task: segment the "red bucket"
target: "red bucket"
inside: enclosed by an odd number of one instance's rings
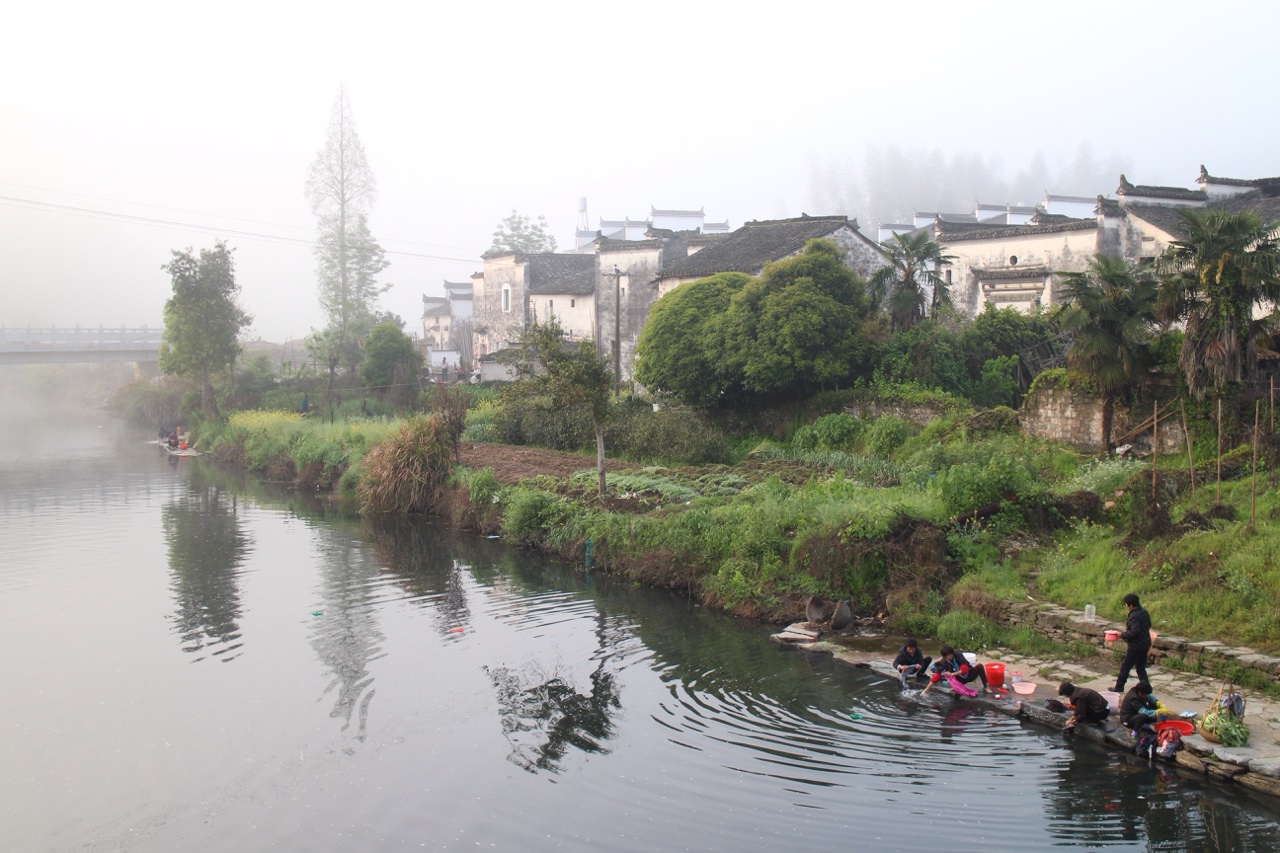
[[[1117,630],[1106,630],[1104,636],[1105,642],[1113,643],[1120,639],[1120,632]]]
[[[996,688],[1003,686],[1005,674],[1005,664],[997,662],[988,662],[985,665],[987,684],[991,687]]]
[[[1196,727],[1194,723],[1183,720],[1166,720],[1155,723],[1154,727],[1157,732],[1172,729],[1177,731],[1184,736],[1188,736],[1192,734],[1196,731]]]

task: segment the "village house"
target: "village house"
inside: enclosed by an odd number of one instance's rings
[[[473,284],[469,282],[450,282],[446,280],[444,284],[445,297],[422,296],[423,312],[421,319],[423,332],[422,339],[424,361],[430,369],[440,368],[447,364],[465,371],[470,369],[471,355],[471,328]]]
[[[847,264],[861,276],[869,276],[884,263],[876,244],[858,232],[856,223],[842,216],[806,217],[752,223],[728,234],[647,226],[644,239],[624,239],[597,233],[578,253],[489,253],[484,256],[483,271],[474,278],[473,351],[485,378],[500,378],[503,372],[495,366],[484,368],[498,352],[517,343],[525,326],[554,318],[570,338],[590,338],[599,352],[613,363],[625,383],[630,381],[636,344],[656,300],[679,284],[722,272],[735,271],[758,275],[765,265],[799,253],[810,239],[829,238],[845,249]],[[700,221],[701,211],[665,211],[651,209],[652,221],[678,226]]]
[[[844,216],[802,216],[798,218],[766,221],[754,221],[683,258],[677,258],[665,264],[656,280],[658,295],[664,295],[681,284],[723,272],[741,272],[751,275],[760,275],[766,264],[799,254],[811,239],[831,239],[845,251],[845,263],[860,276],[868,278],[884,264],[884,258],[876,243],[859,232],[857,222]]]
[[[1047,194],[1027,224],[1000,226],[984,220],[969,223],[939,217],[932,225],[934,238],[954,260],[943,272],[955,304],[973,317],[989,304],[1026,311],[1058,304],[1058,273],[1084,271],[1091,257],[1099,253],[1140,264],[1153,262],[1176,238],[1182,221],[1179,209],[1206,208],[1235,212],[1251,209],[1265,221],[1278,221],[1280,211],[1280,179],[1245,180],[1213,177],[1202,166],[1197,188],[1135,185],[1122,174],[1114,198],[1098,196],[1094,199]]]

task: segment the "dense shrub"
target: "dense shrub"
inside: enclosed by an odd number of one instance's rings
[[[613,453],[626,455],[639,459],[684,464],[706,464],[731,462],[731,449],[723,433],[692,410],[679,408],[662,408],[655,412],[650,405],[623,404],[615,408],[613,419],[606,429],[606,447]]]
[[[501,525],[504,538],[525,545],[535,545],[542,542],[553,528],[560,526],[568,515],[568,507],[561,499],[554,495],[536,488],[516,487],[507,492]]]
[[[939,470],[934,481],[939,494],[948,511],[954,514],[1006,500],[1037,494],[1042,488],[1039,478],[1019,458],[1005,455],[994,455],[985,464],[968,461]]]
[[[866,423],[846,413],[832,413],[819,418],[812,423],[799,428],[791,442],[796,449],[850,451],[866,430]]]
[[[573,451],[594,447],[594,432],[590,412],[584,408],[556,407],[549,397],[529,396],[511,393],[501,396],[492,421],[497,440],[502,443],[520,445],[534,445],[559,450]]]
[[[900,418],[891,415],[876,419],[867,431],[866,442],[867,450],[877,456],[888,456],[905,442],[911,431],[909,425]]]

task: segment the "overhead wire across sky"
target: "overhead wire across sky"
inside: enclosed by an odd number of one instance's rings
[[[286,245],[314,248],[317,243],[314,239],[196,223],[44,201],[0,194],[0,205],[12,207],[42,210],[48,212],[129,223],[146,226],[249,239]],[[111,199],[0,181],[1,184],[35,190],[89,198],[200,216],[235,220],[273,227],[309,231],[313,229],[300,226],[269,222],[219,214],[214,214]],[[472,257],[467,258],[384,248],[385,255],[404,258],[445,261],[472,264],[484,250],[476,250]],[[414,241],[386,238],[386,242],[426,246],[439,245]],[[466,251],[463,247],[445,246]]]

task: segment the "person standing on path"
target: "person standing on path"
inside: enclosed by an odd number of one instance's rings
[[[1135,670],[1140,681],[1148,682],[1146,663],[1152,643],[1151,636],[1152,623],[1149,614],[1140,604],[1139,597],[1131,592],[1122,599],[1128,610],[1128,615],[1125,629],[1120,636],[1127,644],[1127,651],[1121,663],[1116,683],[1112,691],[1122,695],[1126,692],[1124,686],[1131,670]]]

